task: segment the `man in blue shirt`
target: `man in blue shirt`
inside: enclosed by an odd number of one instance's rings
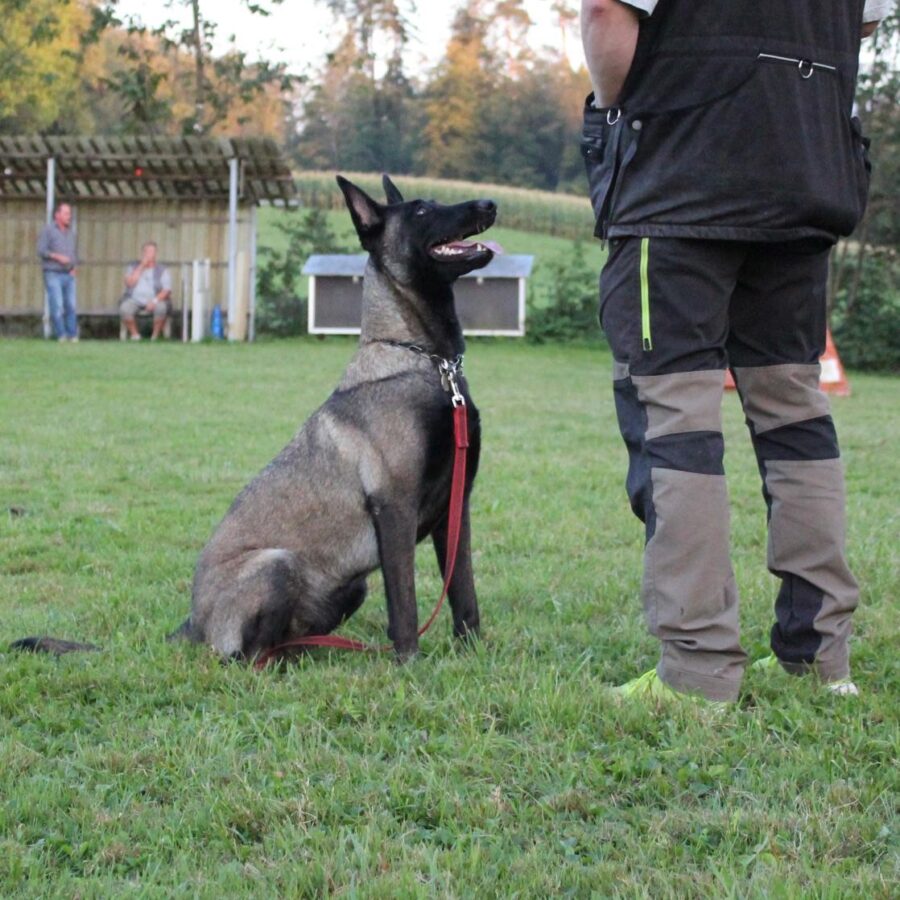
[[[69,341],[78,342],[75,273],[78,262],[75,235],[71,227],[72,219],[72,207],[67,203],[61,203],[54,209],[53,220],[42,229],[37,244],[37,254],[40,259],[54,334],[60,342]]]

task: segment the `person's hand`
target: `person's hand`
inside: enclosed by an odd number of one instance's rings
[[[157,304],[157,300],[153,299],[147,303],[145,308],[148,312],[152,312],[155,308]]]
[[[52,254],[52,258],[57,262],[62,265],[68,265],[72,262],[70,258],[62,254]]]

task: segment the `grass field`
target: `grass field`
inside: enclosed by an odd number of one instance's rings
[[[291,668],[263,673],[218,663],[204,648],[168,645],[163,636],[185,617],[196,554],[240,487],[267,462],[332,388],[352,350],[350,340],[266,342],[251,346],[0,341],[0,897],[541,897],[545,896],[889,898],[898,896],[898,536],[899,427],[896,378],[852,375],[853,396],[833,403],[848,470],[851,562],[864,588],[852,651],[860,699],[825,697],[810,682],[778,673],[749,673],[742,704],[714,719],[693,710],[663,714],[615,705],[603,690],[652,666],[656,648],[643,629],[637,596],[642,537],[622,492],[624,455],[614,425],[606,351],[472,340],[465,364],[485,424],[482,468],[473,498],[475,566],[484,626],[484,642],[469,653],[453,648],[446,612],[423,640],[422,657],[400,669],[386,656],[315,654]],[[775,582],[765,571],[764,507],[735,396],[725,398],[735,568],[743,599],[744,644],[754,657],[765,654]],[[5,652],[8,640],[39,633],[96,641],[105,651],[56,659]],[[385,626],[384,598],[375,584],[371,597],[344,632],[378,642]],[[420,609],[429,609],[439,590],[431,550],[423,545],[418,556]]]

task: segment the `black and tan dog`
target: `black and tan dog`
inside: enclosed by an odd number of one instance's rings
[[[383,177],[388,204],[380,204],[346,179],[337,178],[363,247],[370,253],[363,285],[363,310],[360,344],[334,393],[307,421],[285,449],[240,493],[200,556],[195,573],[190,617],[174,636],[207,643],[225,657],[248,659],[282,642],[310,634],[327,634],[358,609],[365,597],[367,576],[381,566],[386,590],[390,640],[401,659],[416,653],[418,647],[414,563],[416,543],[431,535],[443,570],[454,446],[450,397],[436,363],[460,359],[465,345],[454,305],[452,283],[461,275],[488,264],[494,253],[491,245],[463,240],[488,228],[496,217],[495,203],[483,199],[449,206],[421,200],[406,202],[387,176]],[[462,637],[478,632],[479,615],[472,572],[468,502],[464,506],[457,562],[449,592],[455,635]],[[467,499],[478,466],[480,418],[461,375],[458,382],[466,401],[470,442],[466,490]]]
[[[346,179],[337,178],[361,242],[370,255],[364,278],[361,341],[337,388],[282,451],[238,496],[199,557],[195,573],[190,618],[171,636],[209,644],[224,657],[248,660],[285,641],[312,634],[327,634],[359,608],[365,597],[367,576],[381,566],[386,590],[390,638],[399,659],[416,653],[418,645],[414,568],[415,544],[431,535],[442,574],[445,566],[449,502],[454,451],[451,396],[445,370],[450,368],[466,402],[469,442],[466,485],[456,564],[448,592],[456,637],[477,635],[479,618],[471,561],[468,497],[478,466],[480,440],[479,417],[460,369],[464,342],[454,305],[453,284],[457,278],[490,262],[497,245],[464,241],[493,224],[497,209],[490,199],[447,205],[422,200],[404,201],[396,186],[384,175],[387,204],[378,203]],[[50,638],[25,638],[13,647],[58,653],[99,648]]]

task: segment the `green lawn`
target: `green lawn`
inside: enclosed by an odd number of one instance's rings
[[[860,699],[825,697],[809,682],[778,673],[748,674],[742,705],[715,719],[690,711],[659,715],[613,704],[603,689],[653,665],[656,647],[643,628],[637,595],[642,537],[622,491],[624,455],[614,424],[606,350],[471,341],[466,366],[484,422],[483,464],[472,502],[476,573],[485,638],[471,653],[453,648],[447,612],[423,640],[422,658],[400,669],[386,656],[318,653],[287,670],[262,672],[217,662],[204,648],[167,645],[163,636],[185,617],[196,554],[240,487],[268,461],[334,386],[354,344],[332,339],[263,343],[253,346],[0,341],[0,897],[419,897],[570,896],[887,898],[898,896],[898,515],[900,421],[896,379],[851,374],[853,396],[833,403],[850,479],[850,558],[864,589],[852,651]],[[764,509],[735,396],[725,398],[735,568],[743,597],[744,644],[754,657],[765,654],[775,582],[765,571]],[[9,639],[40,633],[96,641],[105,652],[53,658],[4,652]],[[386,617],[378,587],[346,632],[381,641]],[[440,589],[430,548],[421,546],[419,560],[420,608],[429,609]]]

